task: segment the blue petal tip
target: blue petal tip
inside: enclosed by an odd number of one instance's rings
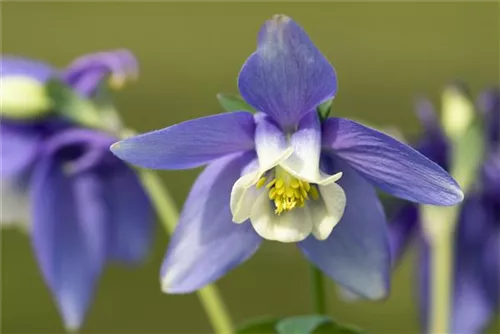
[[[449,188],[449,196],[446,197],[448,198],[444,198],[441,204],[436,204],[438,205],[449,206],[453,206],[459,204],[463,201],[465,196],[463,191],[461,187],[455,179],[451,178],[453,180],[452,181]]]
[[[120,142],[116,142],[114,143],[110,146],[110,150],[113,154],[117,155],[116,154],[120,147]]]
[[[122,140],[123,141],[119,141],[112,144],[109,149],[114,155],[120,159],[124,160],[124,148],[125,148],[123,144],[124,141]]]

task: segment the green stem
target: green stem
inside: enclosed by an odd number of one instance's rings
[[[155,172],[148,170],[139,170],[139,175],[144,186],[147,190],[151,198],[164,228],[169,235],[173,233],[179,217],[176,207],[172,198],[166,189],[162,186],[162,182]],[[215,285],[209,285],[197,291],[199,299],[205,310],[207,316],[216,334],[229,334],[233,333],[233,326],[226,307]]]
[[[455,230],[458,213],[458,207],[440,207],[424,206],[421,208],[424,231],[430,247],[430,283],[429,334],[443,334],[450,333],[450,320],[452,316],[452,295],[454,279],[453,275],[454,269],[454,240]]]
[[[453,231],[449,231],[452,233],[444,233],[441,237],[431,244],[431,286],[430,329],[430,334],[437,334],[450,333],[450,320],[452,315],[451,306],[451,299],[453,284],[453,264],[454,260],[453,253]]]
[[[326,314],[326,306],[325,291],[324,278],[322,273],[319,269],[312,265],[310,266],[311,278],[311,292],[314,312],[317,314]]]
[[[216,286],[211,284],[197,291],[201,303],[202,303],[206,313],[216,333],[221,334],[229,334],[233,333],[232,324],[229,314]]]

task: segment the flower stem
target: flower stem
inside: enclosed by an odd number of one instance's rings
[[[430,296],[429,319],[429,333],[434,334],[443,334],[450,333],[450,320],[452,316],[452,296],[454,277],[454,253],[454,239],[456,223],[458,215],[458,207],[437,207],[423,206],[422,211],[423,223],[424,231],[430,247]]]
[[[167,233],[171,236],[177,223],[179,215],[173,200],[168,191],[163,187],[160,179],[154,171],[140,169],[139,175],[144,186],[153,202],[162,224]],[[198,296],[208,318],[216,334],[229,334],[233,333],[233,326],[226,307],[220,295],[216,286],[212,284],[205,287],[197,291]]]
[[[202,303],[206,313],[216,333],[221,334],[229,334],[233,333],[232,325],[230,317],[226,307],[222,299],[216,286],[211,284],[197,291],[201,303]]]
[[[446,233],[433,243],[431,243],[431,292],[430,325],[429,329],[431,334],[443,334],[450,333],[449,327],[451,316],[451,295],[453,279],[453,233]]]
[[[326,312],[325,287],[324,284],[324,278],[322,273],[319,269],[312,265],[310,265],[311,281],[311,292],[313,305],[313,309],[316,314],[325,314]]]

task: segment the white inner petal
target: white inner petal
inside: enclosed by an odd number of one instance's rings
[[[287,160],[280,164],[283,168],[296,177],[302,180],[317,184],[326,184],[337,181],[340,175],[333,177],[322,173],[319,167],[320,163],[321,147],[321,135],[319,119],[316,113],[312,112],[305,116],[300,122],[298,130],[289,138],[289,145],[293,147],[294,152]]]
[[[289,146],[286,150],[279,152],[279,154],[273,159],[266,159],[267,164],[263,164],[260,160],[260,156],[259,159],[259,170],[260,174],[256,177],[256,179],[254,183],[256,183],[265,172],[271,169],[287,160],[293,153],[293,148]]]
[[[289,212],[286,212],[280,215],[275,214],[271,201],[269,199],[267,192],[262,192],[257,199],[254,204],[251,211],[251,222],[256,232],[262,237],[269,240],[274,240],[282,242],[298,242],[304,240],[311,233],[312,227],[311,215],[307,205],[301,208],[297,208]]]
[[[330,234],[334,227],[336,223],[332,216],[328,212],[325,205],[324,200],[320,199],[316,201],[310,201],[309,206],[313,225],[312,226],[312,234],[319,240],[325,240]]]
[[[304,164],[300,159],[297,159],[295,154],[292,154],[289,158],[284,161],[280,163],[280,166],[293,176],[299,179],[304,180],[310,183],[321,185],[327,185],[337,181],[341,178],[343,172],[339,172],[333,175],[329,175],[324,173],[320,170],[318,165],[314,172],[310,168],[306,169],[303,168]]]
[[[256,175],[260,174],[260,171],[255,171],[242,176],[239,178],[233,186],[231,194],[230,204],[231,212],[233,216],[232,218],[233,222],[238,223],[242,223],[250,217],[251,209],[256,200],[259,195],[263,190],[256,189],[255,184]]]
[[[257,182],[264,173],[273,168],[281,162],[289,157],[293,152],[293,148],[288,148],[272,160],[267,160],[269,164],[264,166],[260,164],[258,170],[245,174],[238,179],[233,186],[231,194],[230,204],[231,212],[233,216],[233,222],[238,223],[242,223],[250,217],[250,212],[256,199],[262,191],[254,188]]]
[[[319,191],[322,197],[317,201],[310,201],[313,224],[312,233],[318,240],[325,240],[331,233],[334,227],[335,227],[342,217],[346,206],[346,198],[345,193],[339,185],[335,183],[332,183],[326,186],[320,186]]]

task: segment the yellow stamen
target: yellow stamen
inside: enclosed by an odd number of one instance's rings
[[[309,182],[300,180],[291,175],[278,166],[275,170],[275,177],[266,186],[269,191],[268,198],[274,202],[275,209],[275,213],[279,215],[284,212],[288,212],[298,207],[304,207],[305,201],[311,198],[315,200],[319,199],[319,194],[316,186],[311,186]],[[266,180],[265,178],[261,178],[257,183],[257,188],[261,187],[265,184]]]
[[[256,188],[260,188],[264,185],[266,181],[266,177],[261,177],[258,181],[256,185]]]
[[[318,191],[316,187],[311,187],[310,191],[311,197],[315,200],[319,199],[319,195]]]
[[[305,181],[302,181],[303,186],[306,191],[308,192],[310,189],[311,188],[309,183]]]
[[[266,188],[270,189],[276,182],[276,179],[274,179],[266,185]]]

